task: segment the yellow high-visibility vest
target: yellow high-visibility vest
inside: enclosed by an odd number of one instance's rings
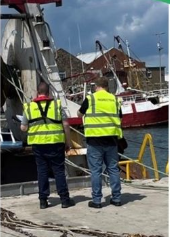
[[[120,121],[119,113],[120,105],[119,107],[118,102],[115,96],[111,94],[104,90],[99,90],[101,91],[96,92],[93,94],[87,96],[88,102],[88,108],[86,112],[84,121],[85,137],[92,137],[113,136],[117,136],[118,138],[122,138],[121,119]]]
[[[40,106],[42,107],[43,115],[42,117],[42,114],[40,110],[37,102],[33,102],[27,103],[24,104],[24,111],[29,123],[27,142],[29,145],[36,144],[50,144],[61,143],[65,142],[65,136],[62,123],[61,114],[61,102],[60,100],[54,101],[54,100],[49,102],[45,101],[40,101]],[[48,109],[47,107],[47,103],[49,103]]]

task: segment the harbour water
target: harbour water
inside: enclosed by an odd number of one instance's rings
[[[154,145],[158,168],[161,172],[165,172],[165,168],[168,160],[168,151],[169,147],[168,146],[169,142],[168,141],[168,137],[169,131],[168,124],[164,125],[154,126],[142,128],[136,128],[124,129],[124,135],[128,143],[128,147],[125,151],[125,155],[131,158],[137,158],[138,156],[139,150],[145,135],[147,133],[151,134],[153,141],[153,145]],[[143,163],[146,165],[153,167],[152,165],[150,151],[149,147],[147,147],[144,156]],[[152,179],[153,176],[153,171],[149,170],[149,174]],[[160,173],[160,177],[164,177],[164,175]]]

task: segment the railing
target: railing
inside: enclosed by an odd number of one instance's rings
[[[169,173],[169,163],[168,161],[165,169],[165,171],[168,175]]]
[[[133,95],[119,96],[117,97],[122,99],[122,102],[128,102],[143,101],[147,99],[142,95],[144,94],[135,94]]]
[[[138,156],[138,158],[134,160],[132,159],[127,160],[123,161],[119,161],[119,165],[126,165],[126,179],[129,180],[130,180],[130,164],[136,164],[134,163],[141,165],[142,169],[142,172],[143,178],[146,178],[146,169],[144,165],[143,164],[143,156],[147,146],[148,143],[149,145],[151,154],[151,158],[153,166],[155,178],[155,180],[159,180],[159,175],[158,170],[156,157],[151,134],[145,134],[145,136],[140,149]]]
[[[16,141],[11,130],[10,130],[6,132],[7,131],[2,131],[0,126],[0,146],[1,150],[5,150],[16,149],[21,148],[23,144],[22,145],[22,141]],[[10,141],[6,140],[8,141],[4,140],[3,135],[9,135],[9,137]],[[1,117],[0,121],[3,122],[1,121],[6,121],[6,119],[4,118],[2,119]]]
[[[157,97],[161,96],[165,96],[169,97],[169,89],[161,89],[159,90],[147,91],[146,93],[147,97],[152,97],[159,96]]]
[[[141,93],[138,93],[130,95],[123,95],[117,97],[122,99],[121,100],[124,102],[130,102],[141,101],[145,101],[150,98],[154,98],[156,97],[160,98],[164,98],[164,102],[167,101],[168,101],[169,97],[169,90],[167,89],[161,89],[161,90],[145,91],[141,91]]]

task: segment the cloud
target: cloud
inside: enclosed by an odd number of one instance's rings
[[[69,51],[69,40],[70,38],[71,52],[75,55],[80,52],[78,26],[79,28],[82,48],[82,52],[85,53],[95,51],[95,40],[99,40],[104,44],[106,48],[114,47],[114,36],[120,35],[122,39],[129,41],[130,47],[136,54],[140,58],[148,58],[157,55],[158,51],[157,47],[158,37],[155,36],[155,33],[164,32],[167,34],[161,36],[161,42],[164,49],[163,54],[168,55],[168,4],[157,1],[149,0],[120,0],[116,1],[110,0],[77,0],[71,1],[67,0],[63,0],[63,6],[56,9],[55,4],[49,4],[43,5],[45,19],[49,24],[56,44],[58,48],[63,48]]]
[[[152,34],[161,29],[161,27],[166,29],[167,31],[167,24],[163,25],[167,19],[168,17],[168,8],[166,4],[159,3],[151,1],[153,2],[147,6],[137,5],[141,9],[138,11],[133,11],[136,9],[130,11],[123,14],[122,14],[121,18],[120,23],[117,24],[116,28],[117,34],[124,35],[126,35],[126,37],[135,38],[140,35],[149,34],[147,33]],[[136,34],[138,35],[133,35]]]
[[[101,31],[97,32],[97,33],[94,37],[95,40],[101,40],[101,41],[105,40],[108,36],[105,32]]]
[[[133,32],[133,34],[141,31],[144,26],[143,22],[140,20],[142,19],[136,16],[133,16],[129,17],[129,13],[128,15],[127,13],[123,15],[122,20],[122,24],[117,26],[116,25],[116,30],[118,34],[122,35],[126,28],[126,32],[128,32],[128,35],[132,34]]]

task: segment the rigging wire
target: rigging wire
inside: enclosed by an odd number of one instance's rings
[[[140,142],[129,139],[126,138],[126,140],[137,144],[142,144]],[[156,146],[154,145],[155,148],[163,149],[168,150],[168,147],[164,147]],[[148,143],[147,146],[149,147]]]
[[[133,49],[129,49],[130,51],[135,57],[138,61],[142,63],[142,62],[138,56],[131,50]],[[145,77],[148,81],[149,79],[145,73],[141,70],[140,69],[140,73],[144,76],[144,79]],[[125,46],[126,46],[126,42],[119,36],[118,36],[121,41],[122,41]],[[127,55],[128,58],[128,56],[127,54],[123,49],[122,47],[122,52]],[[116,38],[116,37],[115,36],[115,38]]]
[[[24,96],[26,100],[31,100],[31,98],[29,98],[24,94],[23,90],[16,86],[17,85],[9,80],[11,79],[7,78],[1,71],[1,75],[12,85],[13,85],[16,90],[17,92],[17,90],[21,92],[22,94],[23,92],[23,96]],[[23,103],[23,101],[21,100],[22,105]]]

